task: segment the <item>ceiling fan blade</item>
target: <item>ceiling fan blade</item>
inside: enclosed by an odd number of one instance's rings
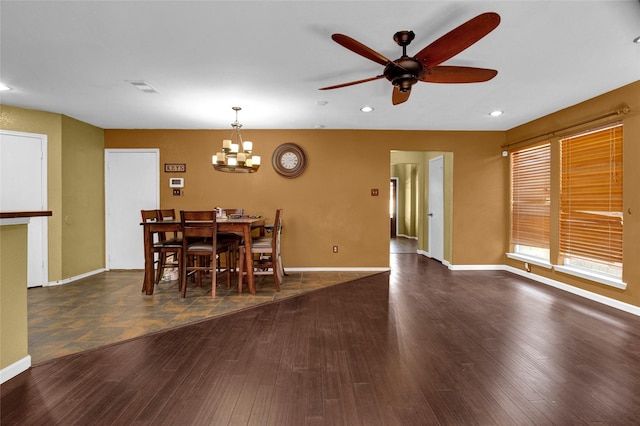
[[[375,80],[379,79],[384,78],[384,75],[378,75],[378,76],[365,79],[346,83],[321,88],[318,90],[328,90],[333,89],[350,86]]]
[[[500,16],[496,13],[492,12],[488,12],[479,15],[454,29],[430,44],[413,57],[421,62],[426,69],[432,68],[449,59],[474,44],[489,33],[499,25],[500,21]]]
[[[379,53],[350,37],[342,34],[333,34],[331,37],[334,41],[353,52],[382,65],[386,65],[393,61],[391,61]]]
[[[420,81],[434,83],[467,83],[484,82],[490,80],[498,74],[497,70],[471,67],[453,66],[437,66],[426,71]]]
[[[408,100],[410,95],[410,90],[403,92],[397,87],[399,86],[394,86],[392,96],[392,101],[393,105],[397,105],[404,102]]]

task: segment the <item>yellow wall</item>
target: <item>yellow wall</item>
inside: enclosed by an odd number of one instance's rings
[[[27,224],[23,225],[8,225],[0,226],[0,370],[28,356],[28,350],[27,291]]]
[[[567,275],[533,265],[532,272],[582,289],[640,307],[640,169],[637,164],[640,156],[640,81],[629,85],[507,131],[507,141],[514,147],[522,147],[541,140],[552,140],[552,148],[557,152],[557,139],[567,134],[590,128],[620,119],[623,123],[624,164],[623,261],[623,281],[627,283],[626,291]],[[611,119],[605,119],[567,129],[566,128],[607,114],[620,109],[624,104],[632,110],[627,114]],[[551,247],[558,247],[558,219],[552,220]],[[503,162],[504,181],[509,183],[509,161],[505,158]],[[504,258],[504,263],[523,270],[522,262]],[[506,221],[504,234],[507,238],[504,243],[508,251],[509,243],[509,229]],[[552,252],[552,263],[557,263],[557,249]],[[508,214],[509,205],[507,204],[504,211]],[[505,198],[509,197],[507,184]]]
[[[98,128],[63,115],[62,120],[63,135],[62,154],[62,208],[61,215],[63,231],[62,276],[68,278],[105,268],[105,236],[104,159],[104,131]]]
[[[214,171],[211,165],[211,157],[229,135],[229,130],[105,130],[105,148],[159,148],[161,163],[186,163],[186,173],[161,173],[161,207],[180,209],[212,208],[217,206],[243,207],[247,213],[261,214],[272,220],[276,208],[284,208],[283,259],[286,267],[389,267],[389,225],[388,210],[391,151],[449,151],[455,159],[453,174],[453,215],[450,263],[455,264],[499,264],[503,259],[505,189],[501,166],[500,147],[504,142],[504,132],[358,131],[336,130],[243,130],[243,138],[254,141],[254,154],[261,156],[263,165],[257,173],[245,175],[227,174]],[[298,179],[285,179],[276,174],[271,165],[271,155],[278,144],[293,141],[302,146],[308,157],[308,168]],[[168,183],[169,177],[185,177],[185,187],[181,197],[172,197]],[[370,195],[372,188],[380,189],[378,198]],[[339,254],[332,253],[332,245],[339,245]]]

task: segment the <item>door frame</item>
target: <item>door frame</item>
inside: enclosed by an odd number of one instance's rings
[[[39,270],[38,275],[41,276],[41,281],[34,283],[27,275],[27,287],[49,286],[49,272],[48,267],[49,263],[48,254],[48,217],[33,217],[29,219],[28,230],[28,238],[27,253],[28,271],[33,271],[34,267]],[[48,136],[45,134],[41,134],[0,129],[0,135],[38,139],[40,142],[41,155],[39,165],[41,176],[39,199],[40,210],[48,210]],[[39,243],[34,245],[34,235],[40,234]],[[32,207],[27,209],[20,207],[10,209],[23,210],[34,210]],[[39,261],[40,266],[33,265]],[[37,167],[34,163],[34,168]]]
[[[428,249],[429,257],[444,263],[445,252],[444,254],[444,242],[445,226],[444,222],[445,218],[444,193],[445,184],[444,183],[444,166],[445,160],[444,155],[439,155],[428,160],[428,180],[429,184],[427,189],[428,205],[428,214],[427,218],[428,234]],[[440,207],[440,211],[434,212],[433,203],[435,196],[432,191],[433,183],[433,177],[432,170],[435,170],[432,164],[436,162],[441,162],[442,166],[442,172],[438,177],[440,178],[439,187],[439,195],[438,199]],[[440,217],[441,227],[439,231],[441,238],[436,242],[434,238],[435,232],[433,232],[434,213]],[[434,252],[435,242],[440,246],[438,252]]]
[[[397,219],[398,209],[398,177],[390,177],[390,187],[392,188],[390,192],[390,204],[393,202],[393,204],[389,207],[394,210],[392,211],[393,217],[391,220],[390,228],[391,238],[397,237],[398,229],[398,223]]]

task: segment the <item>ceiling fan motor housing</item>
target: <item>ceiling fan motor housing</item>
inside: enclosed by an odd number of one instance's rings
[[[424,70],[420,62],[413,58],[404,56],[386,65],[383,75],[394,85],[398,87],[401,92],[409,91],[414,84],[424,75]]]

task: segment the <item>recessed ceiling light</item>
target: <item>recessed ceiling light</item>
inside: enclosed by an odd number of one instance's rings
[[[503,113],[503,111],[499,110],[494,110],[496,111],[492,111],[489,115],[493,117],[497,117],[502,115]]]
[[[634,43],[640,43],[640,36],[639,36],[635,38],[633,40]]]
[[[363,112],[370,112],[374,110],[374,108],[369,106],[366,106],[359,109]]]
[[[0,83],[0,91],[7,91],[11,90],[11,88],[2,83]]]

